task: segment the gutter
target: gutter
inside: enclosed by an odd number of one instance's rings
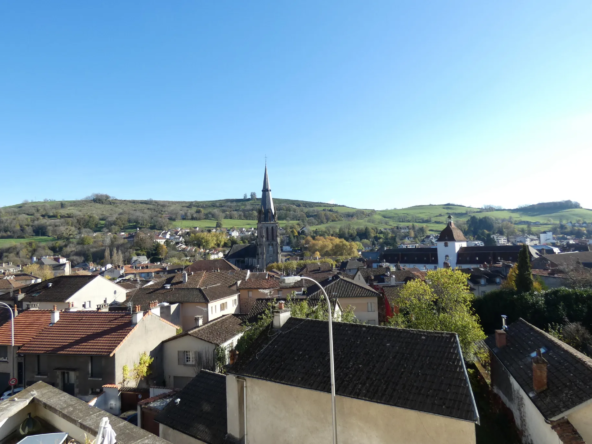
[[[463,368],[464,373],[467,381],[474,409],[476,421],[476,425],[480,425],[480,419],[476,403],[470,382],[467,370],[465,364],[459,339],[457,334],[455,333],[456,340]]]

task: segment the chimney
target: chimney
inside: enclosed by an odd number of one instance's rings
[[[495,333],[496,347],[499,348],[503,348],[507,343],[507,338],[506,329],[507,331],[506,320],[507,316],[506,315],[502,315],[502,329],[500,330],[496,330]]]
[[[18,315],[18,308],[15,304],[14,306],[14,317],[17,317]]]
[[[188,279],[188,275],[187,272],[184,271],[182,275],[183,277],[183,283],[187,283]]]
[[[533,388],[536,393],[539,393],[547,389],[547,369],[548,363],[542,356],[541,350],[537,348],[536,356],[532,360],[533,382]]]
[[[278,304],[278,308],[279,310],[283,310],[285,307],[285,302],[283,301],[279,301]]]
[[[132,324],[138,324],[143,317],[143,312],[140,305],[136,305],[134,309],[134,313],[132,313]]]
[[[195,319],[195,323],[196,327],[199,327],[203,325],[203,316],[195,316],[194,319]]]
[[[57,310],[57,306],[55,304],[53,307],[53,310],[51,314],[51,324],[56,324],[59,320],[60,316],[60,312]]]
[[[273,328],[276,329],[280,329],[291,316],[291,313],[289,309],[283,308],[285,309],[278,309],[273,311]]]

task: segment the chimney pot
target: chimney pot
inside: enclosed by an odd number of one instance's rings
[[[278,305],[278,309],[281,310],[283,310],[285,308],[285,304],[284,301],[279,301]]]
[[[507,342],[507,335],[505,330],[496,330],[495,333],[496,348],[502,348],[506,346]]]
[[[536,393],[539,393],[547,389],[547,371],[548,363],[542,356],[540,349],[539,349],[536,356],[532,360],[533,382],[533,388]]]

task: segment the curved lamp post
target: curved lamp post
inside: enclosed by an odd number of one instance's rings
[[[337,427],[336,414],[335,391],[334,353],[333,346],[332,319],[332,313],[330,300],[325,290],[320,283],[313,279],[301,276],[292,276],[288,277],[284,277],[280,278],[280,282],[285,283],[294,283],[304,279],[312,282],[319,286],[327,302],[328,314],[329,341],[330,357],[331,394],[332,410],[333,444],[337,444]]]
[[[11,318],[11,342],[12,350],[11,348],[12,358],[11,356],[12,364],[12,372],[11,377],[14,378],[15,376],[14,372],[15,358],[16,352],[15,354],[14,345],[14,314],[12,308],[7,304],[3,302],[0,302],[0,305],[4,306],[9,310]],[[14,385],[12,385],[11,388],[12,392],[10,393],[14,394]]]

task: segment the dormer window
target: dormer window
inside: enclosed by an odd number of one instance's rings
[[[445,256],[445,261],[449,261],[450,260],[450,256],[448,255]]]
[[[444,245],[444,247],[448,247],[449,246],[448,242],[445,242]]]

